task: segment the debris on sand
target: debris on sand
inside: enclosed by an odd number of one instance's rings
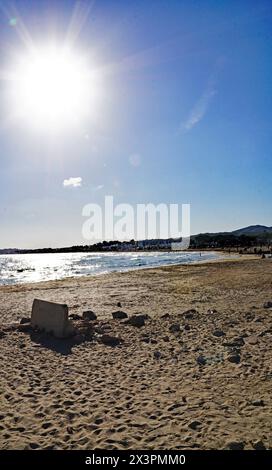
[[[256,399],[258,400],[254,400],[250,403],[254,406],[261,406],[261,407],[265,406],[265,404],[263,400],[261,399]]]
[[[241,359],[240,355],[238,354],[233,354],[229,355],[227,359],[228,359],[228,361],[232,363],[239,364]]]
[[[207,361],[206,362],[206,358],[202,355],[199,355],[196,360],[197,360],[197,362],[200,366],[205,365]]]
[[[181,316],[182,316],[186,319],[193,319],[198,313],[199,312],[195,309],[190,309],[186,311],[181,314]]]
[[[108,346],[110,346],[114,347],[120,344],[121,343],[121,339],[117,337],[105,334],[101,336],[100,341],[104,344]]]
[[[172,333],[179,333],[181,330],[180,325],[179,323],[175,323],[171,325],[170,324],[169,331]]]
[[[114,319],[122,320],[127,318],[128,318],[128,317],[127,313],[119,310],[120,311],[116,311],[112,313],[113,320]]]
[[[254,442],[252,442],[252,447],[256,450],[266,450],[266,447],[262,440],[258,440]]]
[[[31,322],[31,318],[29,317],[22,317],[20,321],[20,324],[24,324],[29,323]]]
[[[245,445],[246,444],[242,441],[232,441],[227,444],[227,449],[230,450],[243,450]]]
[[[4,338],[6,335],[6,333],[4,331],[0,330],[0,339]]]
[[[193,421],[188,424],[188,427],[192,429],[192,430],[196,430],[200,427],[202,423],[200,421],[196,420]]]
[[[169,319],[170,318],[170,314],[168,313],[164,313],[166,314],[161,315],[161,319]]]
[[[155,350],[153,354],[155,359],[159,360],[162,356],[161,352],[157,350],[156,352]]]
[[[89,310],[88,311],[84,311],[82,315],[83,320],[92,321],[93,321],[97,320],[97,316],[93,311]]]
[[[145,325],[146,315],[134,315],[130,317],[125,323],[132,326],[137,327],[143,327]]]
[[[69,317],[69,319],[74,320],[81,320],[82,318],[80,315],[76,314],[70,314]]]
[[[21,322],[17,327],[18,331],[26,333],[30,333],[32,331],[32,327],[30,323],[25,323],[21,324]]]
[[[220,337],[225,336],[225,333],[221,330],[219,329],[212,332],[213,336]]]
[[[208,309],[207,312],[207,314],[214,314],[218,313],[216,309]]]

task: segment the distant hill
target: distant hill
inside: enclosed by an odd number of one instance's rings
[[[255,247],[272,246],[272,227],[261,225],[254,225],[238,229],[231,232],[203,233],[190,236],[190,248],[197,249],[208,248]],[[121,242],[117,240],[113,241],[105,241],[90,245],[78,245],[69,247],[57,248],[44,248],[31,250],[29,249],[0,249],[0,254],[25,253],[60,253],[106,251],[132,251],[136,249],[145,250],[153,250],[168,249],[172,242],[181,240],[167,239],[165,240],[159,239],[153,240],[142,240],[138,241],[132,240],[129,242]]]
[[[272,227],[270,227],[262,225],[252,225],[247,227],[235,230],[230,233],[232,233],[239,236],[239,235],[258,236],[266,234],[272,234]]]
[[[241,247],[268,246],[272,244],[272,227],[265,226],[261,225],[254,225],[238,229],[231,232],[205,233],[199,234],[191,237],[191,248],[212,248]]]

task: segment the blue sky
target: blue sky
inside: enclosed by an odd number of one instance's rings
[[[1,2],[0,25],[1,70],[6,70],[14,52],[24,47],[23,40],[27,32],[32,41],[46,43],[53,35],[60,44],[65,40],[70,23],[70,37],[76,50],[90,57],[93,66],[101,72],[101,99],[90,119],[72,131],[53,134],[33,131],[22,122],[9,119],[7,111],[7,83],[4,76],[0,83],[1,112],[0,117],[0,214],[1,220],[0,247],[26,247],[57,246],[85,243],[81,234],[83,205],[92,202],[102,203],[105,195],[113,195],[115,203],[191,203],[191,233],[230,230],[252,224],[272,225],[271,210],[272,188],[271,174],[272,98],[271,88],[272,78],[272,1],[169,0],[141,1],[102,0],[94,2],[52,1],[29,1]],[[63,180],[80,176],[83,182],[77,187],[63,185]],[[10,18],[16,18],[15,24],[11,24]]]

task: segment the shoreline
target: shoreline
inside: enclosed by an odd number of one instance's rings
[[[99,273],[95,273],[86,275],[81,275],[63,277],[63,278],[43,280],[39,281],[25,282],[18,282],[7,284],[0,284],[0,290],[4,288],[13,287],[17,286],[38,285],[42,283],[59,282],[64,281],[86,279],[98,276],[108,276],[114,274],[121,274],[129,272],[156,269],[154,270],[166,267],[185,266],[202,264],[209,263],[220,262],[225,260],[228,261],[237,259],[241,259],[244,255],[231,253],[219,252],[215,252],[221,254],[222,258],[204,260],[202,259],[186,262],[163,264],[156,266],[141,266],[125,268],[121,268],[120,270]],[[247,258],[254,259],[258,259],[258,255],[246,255]],[[194,253],[202,253],[200,252],[194,251]]]

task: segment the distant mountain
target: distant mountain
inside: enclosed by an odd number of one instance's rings
[[[272,234],[272,227],[270,227],[262,225],[252,225],[250,226],[232,231],[231,233],[235,235],[239,235],[258,236],[263,236],[267,234]]]

